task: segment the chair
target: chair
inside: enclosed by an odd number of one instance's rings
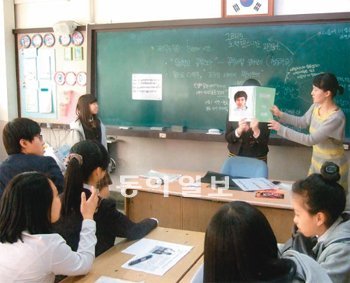
[[[268,169],[267,165],[264,161],[253,158],[237,156],[233,156],[226,159],[221,169],[221,173],[236,177],[246,177],[250,178],[259,177],[263,177],[268,178]]]

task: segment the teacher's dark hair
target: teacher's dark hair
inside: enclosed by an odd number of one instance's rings
[[[99,167],[103,170],[107,170],[110,158],[106,148],[100,143],[90,140],[85,140],[75,144],[71,149],[70,152],[81,156],[82,160],[72,157],[68,163],[64,178],[65,178],[64,191],[62,195],[62,203],[61,216],[68,216],[72,210],[80,214],[81,193],[83,192],[83,184],[88,182],[89,177],[95,169]]]
[[[313,85],[323,90],[324,91],[330,91],[332,95],[332,97],[335,97],[338,92],[340,95],[344,93],[344,89],[343,87],[339,85],[338,81],[335,75],[331,73],[322,73],[317,75],[316,75],[313,80]]]
[[[51,209],[53,197],[53,192],[48,178],[44,174],[36,172],[26,172],[15,176],[9,183],[5,189],[0,204],[0,243],[14,243],[22,239],[22,232],[26,231],[32,234],[46,234],[51,232]]]
[[[239,201],[235,201],[228,204],[223,205],[212,218],[206,231],[204,250],[204,282],[219,282],[266,281],[287,276],[285,282],[287,282],[291,272],[295,267],[292,261],[278,258],[278,251],[276,239],[272,230],[266,218],[258,209],[247,203]]]
[[[337,182],[340,178],[338,165],[332,162],[325,162],[321,169],[321,174],[313,174],[309,176],[304,180],[300,180],[293,184],[292,192],[303,197],[307,210],[312,216],[322,211],[326,216],[326,220],[325,224],[328,228],[332,225],[345,209],[346,201],[346,194],[344,188]]]

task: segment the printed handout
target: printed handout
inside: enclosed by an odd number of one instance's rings
[[[134,254],[135,256],[124,264],[122,266],[123,268],[135,270],[162,276],[193,248],[191,246],[183,245],[162,241],[153,240],[149,239],[142,239],[140,240],[123,251],[125,253]]]

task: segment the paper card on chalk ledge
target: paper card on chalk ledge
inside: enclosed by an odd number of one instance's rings
[[[275,89],[273,88],[262,87],[252,86],[237,86],[233,87],[229,87],[229,121],[239,121],[244,118],[246,118],[248,122],[255,118],[260,122],[267,122],[273,118],[270,109],[274,105],[275,93]]]

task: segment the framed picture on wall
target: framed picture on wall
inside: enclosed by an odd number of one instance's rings
[[[228,18],[234,17],[249,16],[272,16],[274,9],[274,0],[222,0],[222,16]]]

